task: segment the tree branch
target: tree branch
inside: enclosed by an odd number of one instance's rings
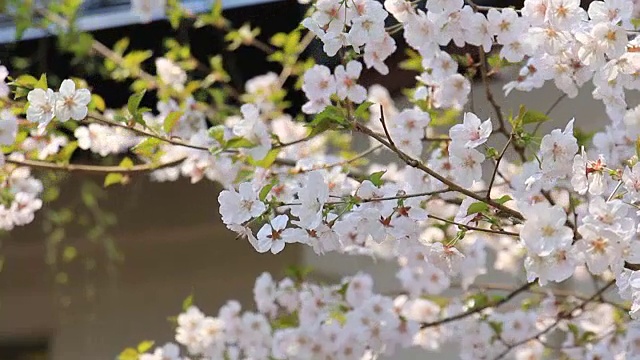
[[[408,165],[421,170],[440,181],[454,191],[461,193],[493,207],[510,216],[520,220],[524,220],[524,216],[519,212],[476,193],[460,186],[439,174],[435,171],[417,160],[411,157],[399,149],[393,144],[389,143],[385,138],[357,121],[354,121],[354,129],[373,138],[398,155],[398,157]]]
[[[505,304],[514,298],[521,293],[528,291],[535,283],[534,281],[530,283],[526,283],[514,290],[503,298],[497,301],[490,302],[485,305],[474,308],[458,314],[439,320],[433,322],[421,324],[421,329],[442,325],[451,322],[462,319],[485,310],[485,309],[499,307],[504,304]]]
[[[24,166],[41,169],[63,171],[74,172],[97,173],[118,173],[125,174],[144,173],[178,165],[183,162],[185,158],[180,159],[160,164],[154,164],[150,163],[146,164],[134,165],[130,167],[93,165],[75,164],[61,164],[36,160],[20,160],[6,159],[6,162],[20,166]]]

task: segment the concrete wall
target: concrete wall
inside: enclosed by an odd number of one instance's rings
[[[278,256],[257,254],[245,240],[234,241],[235,236],[227,231],[216,216],[218,187],[206,183],[191,185],[187,183],[157,184],[142,180],[131,187],[109,191],[107,207],[125,209],[117,212],[121,221],[114,231],[118,246],[125,256],[124,262],[109,267],[100,244],[93,244],[83,238],[65,239],[64,242],[72,242],[79,250],[78,260],[65,267],[70,277],[68,285],[55,285],[51,268],[44,263],[45,248],[38,222],[5,241],[2,252],[7,259],[5,269],[0,275],[0,343],[49,340],[51,360],[112,359],[123,349],[145,339],[167,341],[172,339],[173,329],[167,318],[180,312],[183,299],[193,292],[196,304],[212,315],[229,299],[237,299],[251,308],[253,282],[260,273],[267,270],[280,277],[284,268],[299,261],[299,248],[290,247]],[[98,262],[95,270],[85,271],[81,259],[95,258]],[[96,295],[87,297],[87,286],[92,287]],[[66,190],[74,191],[75,179]]]

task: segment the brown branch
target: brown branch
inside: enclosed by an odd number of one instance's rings
[[[468,196],[479,201],[487,204],[512,217],[520,220],[524,220],[524,216],[519,212],[494,201],[458,185],[417,160],[411,157],[399,149],[393,144],[389,143],[385,138],[357,121],[354,121],[354,129],[373,138],[398,155],[399,158],[408,165],[421,170],[446,185],[452,190]]]
[[[504,156],[512,141],[513,137],[513,132],[509,137],[504,147],[496,160],[496,161],[490,181],[486,195],[486,199],[490,199],[490,196],[492,188],[494,184],[500,163]]]
[[[170,138],[164,137],[132,126],[128,126],[127,124],[112,121],[99,114],[95,112],[91,112],[87,117],[105,125],[123,128],[142,136],[156,139],[173,145],[185,147],[197,150],[210,151],[210,148],[190,144],[177,140]]]
[[[472,230],[476,231],[489,233],[519,237],[518,233],[511,232],[504,230],[499,230],[487,229],[464,224],[449,220],[432,215],[428,215],[429,218],[441,221],[448,223],[452,225],[456,225],[464,229],[468,230]]]
[[[130,167],[116,166],[91,165],[79,164],[62,164],[44,161],[26,159],[22,160],[6,159],[6,162],[16,165],[49,170],[74,172],[95,173],[116,173],[125,174],[144,173],[178,165],[183,162],[185,158],[180,159],[160,164],[147,163],[147,164],[134,165]]]
[[[528,291],[536,282],[532,282],[530,283],[526,283],[519,287],[514,290],[503,298],[497,301],[492,301],[482,306],[477,307],[455,315],[429,323],[425,323],[421,324],[421,329],[438,326],[444,324],[462,319],[480,312],[486,309],[499,307],[508,302],[514,298],[521,293]]]

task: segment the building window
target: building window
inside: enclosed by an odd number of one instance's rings
[[[79,29],[86,31],[92,31],[129,25],[141,22],[140,18],[131,11],[131,0],[84,0],[82,7],[81,14],[77,20],[77,25]],[[15,41],[15,27],[10,16],[0,14],[0,44],[9,43]],[[215,0],[181,0],[182,5],[189,11],[196,13],[209,11]],[[223,9],[227,9],[271,2],[278,0],[222,0]],[[27,40],[48,36],[47,32],[36,29],[29,29],[23,34],[22,39]]]

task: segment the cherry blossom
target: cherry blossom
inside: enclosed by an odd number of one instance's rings
[[[345,66],[340,65],[335,68],[336,88],[336,92],[338,97],[343,100],[347,98],[356,103],[362,103],[366,98],[366,90],[363,86],[356,84],[362,70],[362,65],[359,61],[352,60]]]
[[[81,120],[85,118],[88,112],[87,106],[91,99],[90,92],[86,89],[75,89],[75,83],[71,80],[67,79],[62,82],[59,92],[56,98],[55,113],[57,119],[62,122],[66,121],[70,118],[77,120]]]

